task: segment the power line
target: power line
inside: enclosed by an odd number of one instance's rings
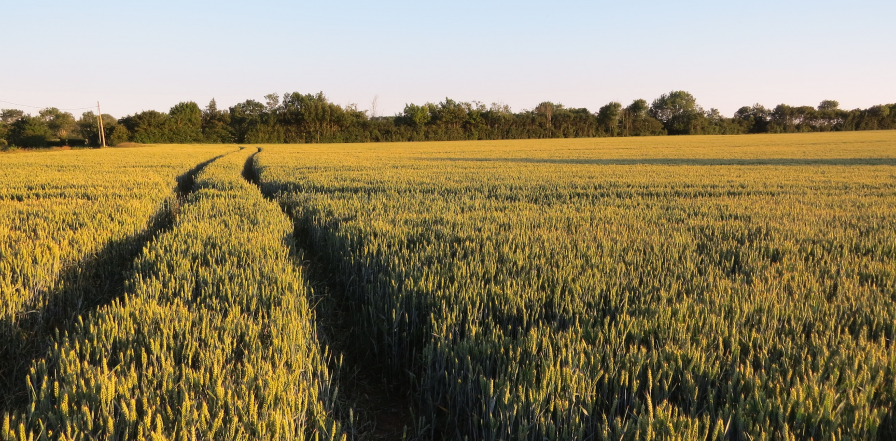
[[[6,101],[0,100],[0,103],[11,104],[11,105],[40,109],[45,109],[49,107],[34,106],[15,103]],[[80,110],[91,109],[95,106],[87,106],[89,107],[73,108],[56,108],[59,110]]]

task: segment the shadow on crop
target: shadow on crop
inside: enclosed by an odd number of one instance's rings
[[[658,165],[681,166],[844,166],[896,166],[896,158],[630,158],[589,159],[585,158],[506,158],[460,157],[422,157],[417,159],[425,161],[442,162],[498,162],[544,164],[595,165]]]
[[[177,186],[174,194],[163,202],[162,206],[148,221],[146,228],[135,234],[107,242],[102,248],[63,270],[56,278],[53,290],[37,294],[40,298],[29,307],[22,308],[15,316],[0,320],[0,414],[18,409],[27,404],[29,392],[25,378],[34,361],[44,356],[53,344],[55,335],[65,333],[79,318],[125,295],[125,285],[135,260],[146,246],[156,237],[172,228],[180,207],[192,191],[196,175],[207,165],[221,157],[221,155],[197,165],[176,178]]]
[[[243,173],[244,179],[258,186],[265,198],[277,204],[293,222],[293,237],[296,248],[294,257],[301,266],[303,277],[312,291],[318,338],[342,362],[333,368],[338,379],[340,398],[334,412],[340,421],[353,421],[350,437],[357,440],[369,440],[418,439],[421,425],[414,422],[412,392],[406,371],[396,374],[396,367],[383,357],[381,343],[369,331],[369,327],[363,325],[366,308],[357,291],[361,288],[356,281],[346,281],[343,260],[323,252],[323,236],[330,237],[338,228],[338,224],[329,223],[325,230],[316,229],[305,215],[296,215],[290,206],[277,198],[276,194],[284,190],[281,186],[260,182],[254,153],[247,161]]]
[[[249,156],[246,161],[243,168],[242,173],[242,177],[247,181],[255,185],[255,186],[259,186],[259,180],[257,172],[256,173],[254,162],[256,156],[261,150],[260,146],[256,151],[256,152]]]

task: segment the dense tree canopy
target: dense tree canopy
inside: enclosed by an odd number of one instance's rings
[[[81,137],[90,145],[100,145],[99,128],[96,114],[91,111],[82,113],[81,117],[77,122],[77,129]],[[116,145],[120,143],[128,141],[130,134],[124,126],[119,127],[120,125],[118,120],[108,114],[103,114],[102,119],[105,138],[108,145]],[[112,136],[117,130],[118,136]]]
[[[67,140],[69,135],[76,127],[76,122],[72,114],[67,112],[63,112],[56,108],[49,108],[39,111],[39,118],[45,122],[51,134],[61,140]]]
[[[668,94],[663,94],[653,102],[649,110],[650,115],[662,123],[668,134],[676,135],[683,134],[696,134],[701,133],[704,121],[703,119],[704,113],[702,108],[698,105],[694,96],[687,92],[683,91],[673,91]]]
[[[4,147],[8,145],[7,137],[9,132],[9,125],[4,122],[0,119],[0,147]]]
[[[202,113],[201,120],[201,131],[204,136],[205,141],[211,143],[231,143],[235,141],[235,132],[231,126],[231,113],[217,110],[217,102],[213,98]]]
[[[47,140],[51,134],[50,130],[46,122],[39,117],[34,117],[26,114],[12,123],[7,136],[9,144],[17,146],[28,147],[43,147],[47,145]]]
[[[202,131],[202,112],[198,105],[194,102],[183,102],[176,105],[170,109],[167,122],[168,142],[175,143],[200,143],[204,141],[204,137]]]
[[[597,123],[601,133],[607,136],[617,136],[622,118],[623,112],[622,104],[617,102],[611,102],[600,108],[597,114]]]
[[[571,108],[546,100],[530,110],[515,112],[502,103],[460,102],[447,97],[438,103],[406,104],[402,112],[393,116],[375,116],[353,104],[343,106],[330,102],[324,93],[306,94],[295,92],[265,95],[264,102],[249,100],[221,110],[213,98],[203,110],[194,102],[179,102],[166,113],[150,110],[116,119],[105,113],[102,117],[107,143],[111,146],[130,141],[141,143],[309,143],[559,138],[572,137],[680,135],[695,134],[787,133],[800,132],[896,129],[896,104],[880,105],[866,109],[844,110],[835,100],[824,100],[817,107],[780,104],[771,110],[759,104],[741,107],[731,118],[723,116],[717,109],[704,110],[693,95],[685,91],[671,91],[650,102],[638,98],[626,107],[617,102],[611,102],[592,112],[584,108]],[[0,139],[11,145],[26,147],[63,145],[73,140],[97,146],[100,142],[96,114],[86,111],[77,122],[72,114],[48,107],[35,118],[14,109],[0,110]]]
[[[651,116],[649,112],[650,108],[645,99],[636,99],[625,110],[623,114],[622,132],[621,136],[641,136],[662,135],[667,134],[661,122]]]

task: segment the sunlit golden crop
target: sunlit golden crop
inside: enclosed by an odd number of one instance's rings
[[[243,149],[215,160],[200,170],[191,193],[179,206],[171,226],[148,243],[134,262],[120,299],[83,314],[63,334],[57,333],[47,354],[34,362],[26,381],[31,397],[25,410],[3,416],[0,439],[267,439],[271,440],[342,439],[340,426],[328,414],[336,392],[314,333],[313,316],[307,304],[305,282],[293,260],[292,224],[276,204],[265,199],[256,187],[243,179],[241,172],[254,149]],[[191,153],[194,166],[213,150],[202,146]],[[183,156],[185,147],[158,150],[160,160],[167,153]],[[118,176],[127,179],[128,165],[117,164]],[[168,191],[174,176],[160,178]],[[215,153],[224,154],[237,149],[217,147]],[[76,218],[89,225],[92,218]]]
[[[866,132],[771,136],[702,137],[353,145],[268,146],[258,161],[263,189],[277,195],[321,252],[340,270],[364,330],[397,372],[412,372],[420,412],[432,423],[431,432],[482,439],[871,439],[892,428],[896,399],[896,311],[894,289],[896,282],[896,132]]]
[[[61,439],[348,439],[357,435],[349,402],[337,398],[336,357],[322,344],[331,328],[318,328],[324,306],[314,307],[304,264],[329,278],[323,294],[343,306],[338,312],[351,344],[339,350],[362,351],[388,367],[382,382],[412,394],[407,434],[422,439],[547,440],[890,439],[896,427],[896,132],[372,144],[237,146],[169,146],[1,156],[0,209],[0,280],[5,358],[25,367],[0,367],[21,377],[4,379],[13,395],[3,402],[0,440]]]

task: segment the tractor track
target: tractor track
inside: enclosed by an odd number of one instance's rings
[[[364,331],[354,329],[351,309],[342,278],[313,247],[309,238],[300,228],[294,227],[294,236],[298,249],[295,258],[300,264],[304,277],[314,293],[315,316],[318,327],[318,338],[330,349],[331,359],[342,362],[335,369],[342,398],[337,409],[337,417],[343,421],[353,421],[351,435],[354,439],[367,440],[382,440],[413,439],[413,402],[410,389],[404,385],[392,382],[388,373],[388,366],[373,358],[372,354],[361,351],[355,337]],[[261,185],[255,159],[263,149],[259,149],[246,160],[242,175],[245,180],[257,186],[265,198],[277,204],[291,220],[296,221],[277,199],[275,195],[266,193]]]
[[[107,243],[103,248],[62,272],[56,280],[69,282],[56,284],[64,287],[50,293],[48,302],[42,308],[20,315],[14,323],[0,323],[3,328],[0,337],[0,345],[0,414],[21,409],[28,403],[29,391],[25,378],[33,363],[44,356],[54,344],[54,336],[66,333],[79,318],[107,305],[125,295],[127,278],[134,262],[143,250],[159,236],[172,229],[176,220],[180,207],[194,190],[195,177],[209,164],[226,155],[222,154],[202,162],[175,178],[177,184],[170,198],[164,201],[161,208],[149,218],[147,228],[133,235]]]

